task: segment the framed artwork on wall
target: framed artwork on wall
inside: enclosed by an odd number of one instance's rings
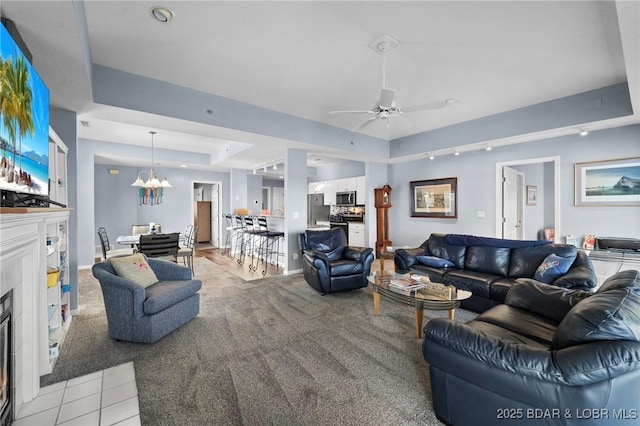
[[[575,206],[640,206],[640,157],[578,163],[575,164]]]
[[[411,217],[448,218],[446,219],[457,218],[457,177],[427,180],[415,181],[410,181],[411,201]]]
[[[537,205],[537,186],[531,185],[527,185],[526,188],[526,205]]]

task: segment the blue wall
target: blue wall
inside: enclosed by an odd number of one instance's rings
[[[640,238],[640,207],[574,207],[574,163],[633,157],[640,157],[640,125],[636,125],[594,132],[585,137],[573,135],[496,148],[491,151],[477,151],[464,153],[459,156],[452,155],[397,164],[389,165],[389,180],[393,190],[393,206],[390,210],[390,236],[394,246],[419,246],[432,232],[455,233],[496,236],[495,221],[496,186],[495,181],[496,163],[554,156],[560,156],[561,237],[568,234],[575,234],[579,239],[586,234],[594,234],[602,236],[619,236]],[[458,177],[458,219],[410,218],[410,181],[441,178]],[[478,210],[486,211],[486,219],[475,218]]]

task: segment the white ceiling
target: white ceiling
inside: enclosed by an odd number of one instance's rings
[[[389,128],[379,121],[361,131],[368,135],[390,140],[619,83],[629,81],[635,114],[630,122],[637,122],[640,84],[638,29],[640,17],[618,12],[615,8],[637,12],[637,2],[499,1],[407,1],[279,2],[209,1],[1,1],[1,15],[13,20],[34,55],[34,64],[50,88],[52,105],[78,112],[79,120],[88,121],[90,127],[78,126],[79,138],[149,146],[148,130],[157,130],[156,147],[211,154],[240,142],[251,147],[205,168],[224,171],[231,167],[251,169],[256,164],[281,158],[290,141],[270,140],[269,144],[256,143],[258,136],[203,124],[94,104],[92,100],[89,65],[82,49],[82,24],[78,27],[73,7],[84,7],[92,63],[351,130],[367,116],[327,114],[332,110],[367,110],[377,101],[382,85],[382,56],[367,46],[379,35],[389,34],[401,44],[386,54],[386,86],[396,90],[396,101],[401,107],[453,98],[459,102],[444,109],[404,114],[406,120],[394,120]],[[325,164],[335,158],[349,158],[349,154],[319,146],[312,148],[314,165]],[[159,4],[174,11],[176,17],[166,25],[150,18],[148,9]],[[98,162],[147,166],[130,157],[124,153]]]

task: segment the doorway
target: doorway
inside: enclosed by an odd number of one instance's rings
[[[196,246],[203,245],[208,248],[220,248],[221,222],[220,218],[221,194],[221,182],[209,181],[192,181],[192,199],[191,216],[193,219],[193,225],[198,227],[198,233],[196,237]]]
[[[522,239],[539,239],[538,231],[544,228],[555,228],[554,243],[559,241],[561,221],[560,216],[560,156],[522,160],[496,163],[496,222],[495,235],[499,238]],[[538,204],[534,206],[526,205],[526,200],[524,188],[529,182],[531,175],[527,170],[537,164],[543,176],[540,181],[543,182],[538,189]],[[521,209],[520,220],[521,236],[518,236],[516,225],[518,220],[517,209]],[[505,186],[504,178],[505,173],[511,175],[511,185],[516,185],[510,189],[509,183]],[[515,215],[516,219],[508,222],[505,214]],[[542,219],[532,220],[534,212],[543,212],[537,215]],[[513,183],[513,173],[507,169],[515,170],[516,184]],[[518,173],[522,174],[522,182],[517,182]],[[539,195],[544,189],[544,197]]]
[[[502,238],[520,240],[524,240],[524,190],[525,174],[511,167],[504,166],[502,172],[502,183],[503,205]]]

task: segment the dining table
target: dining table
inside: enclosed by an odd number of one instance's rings
[[[141,233],[136,235],[132,235],[118,236],[116,240],[116,243],[122,245],[128,245],[132,247],[139,245]]]

